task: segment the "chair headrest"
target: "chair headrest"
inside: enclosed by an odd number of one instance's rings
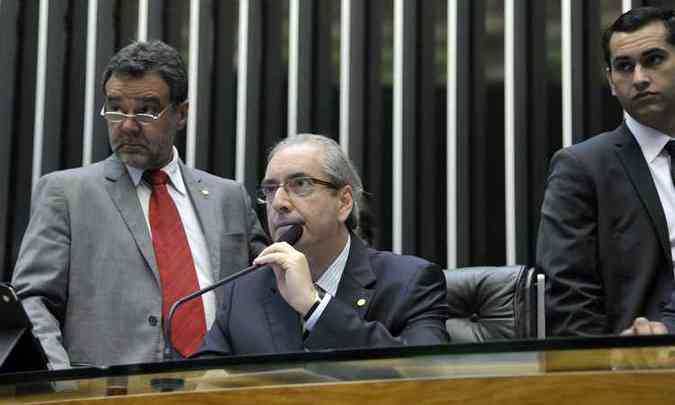
[[[498,267],[473,267],[448,270],[444,270],[447,288],[447,296],[450,312],[450,318],[447,322],[446,326],[453,342],[479,342],[520,337],[518,331],[520,311],[525,311],[523,297],[528,269],[526,266],[500,266]]]

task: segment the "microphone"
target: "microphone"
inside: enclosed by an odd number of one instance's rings
[[[174,315],[178,308],[187,302],[200,296],[212,290],[237,279],[255,270],[261,270],[265,268],[269,268],[269,266],[262,266],[254,264],[220,280],[202,289],[196,291],[175,301],[170,308],[167,318],[166,327],[167,341],[172,354],[176,352],[172,342],[172,322]],[[301,238],[303,230],[302,225],[298,224],[292,224],[279,238],[276,242],[286,242],[292,246]]]

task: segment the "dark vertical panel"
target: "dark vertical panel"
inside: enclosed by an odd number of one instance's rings
[[[138,0],[118,0],[116,12],[116,25],[119,29],[116,31],[117,37],[116,51],[132,42],[137,40],[138,36],[138,10],[139,12]],[[189,9],[189,2],[185,1],[188,5]]]
[[[349,111],[348,110],[349,119],[347,131],[349,138],[349,155],[360,174],[364,175],[364,138],[366,133],[364,112],[365,108],[366,82],[366,60],[368,56],[366,52],[366,27],[365,23],[367,7],[364,1],[358,0],[349,0],[351,9],[351,19],[348,23],[350,27],[349,49],[350,59],[349,69],[350,87],[347,94],[342,96],[348,97]]]
[[[175,48],[181,55],[187,68],[189,65],[189,28],[190,2],[182,0],[166,0],[165,4],[166,8],[165,14],[166,18],[164,25],[164,41]],[[175,145],[181,157],[185,160],[186,154],[186,129],[184,129],[176,135]]]
[[[337,71],[333,59],[334,53],[339,53],[339,49],[333,48],[333,17],[335,13],[337,1],[315,1],[314,18],[315,29],[313,39],[314,45],[313,82],[313,132],[324,134],[338,140],[339,92],[337,88]]]
[[[64,127],[64,103],[67,99],[64,90],[64,82],[67,76],[65,71],[66,41],[65,25],[68,2],[49,2],[49,14],[46,63],[45,94],[43,125],[44,126],[42,156],[42,173],[48,173],[62,168],[62,148],[65,144],[63,131]]]
[[[457,238],[455,242],[457,247],[457,267],[469,266],[472,262],[472,232],[471,219],[473,215],[471,192],[472,188],[471,171],[471,137],[474,127],[472,120],[472,108],[475,96],[473,86],[475,73],[474,64],[477,60],[472,56],[475,42],[473,27],[475,9],[472,5],[473,0],[457,0],[457,27],[447,27],[457,31],[457,72],[456,83],[458,104],[455,106],[457,111],[456,167],[457,173],[447,173],[448,176],[454,176],[457,182],[456,189],[457,211],[456,215],[457,231]]]
[[[363,170],[365,187],[368,192],[369,216],[365,217],[364,225],[374,246],[379,249],[391,249],[391,219],[392,215],[391,194],[391,153],[392,149],[391,138],[391,83],[386,83],[383,74],[383,55],[385,51],[391,51],[392,0],[373,0],[366,3],[366,85],[366,92],[364,105],[366,121],[367,135],[364,139],[364,163]]]
[[[14,89],[16,99],[13,126],[14,132],[12,136],[14,137],[11,159],[10,186],[9,192],[12,210],[12,214],[8,221],[11,234],[10,265],[14,265],[24,231],[28,222],[32,181],[33,136],[35,105],[35,87],[37,55],[37,42],[39,19],[39,2],[28,1],[20,3],[18,24],[19,28],[18,32],[19,42],[18,51],[16,56],[18,61],[16,80]]]
[[[520,151],[516,146],[516,162],[521,165],[516,173],[519,184],[525,183],[526,187],[518,187],[516,198],[516,213],[518,220],[526,223],[517,223],[517,243],[516,262],[523,264],[535,264],[536,242],[540,209],[547,177],[549,159],[551,155],[551,144],[559,145],[562,136],[560,115],[560,92],[550,93],[548,75],[560,76],[560,70],[551,68],[548,63],[549,47],[547,32],[547,15],[550,2],[529,0],[526,11],[526,34],[527,53],[522,60],[526,61],[526,71],[525,78],[528,91],[525,110],[522,117],[527,123],[527,145],[528,155],[525,161],[520,163],[525,157],[519,155]],[[555,98],[557,108],[549,112],[550,104],[542,101]],[[516,55],[517,64],[522,59]],[[559,12],[555,17],[560,20]]]
[[[245,120],[246,133],[245,167],[244,185],[252,196],[259,181],[261,161],[264,161],[264,156],[261,152],[261,132],[263,128],[260,121],[262,110],[261,76],[263,71],[263,14],[264,0],[249,0],[248,31],[248,37],[247,72],[238,72],[238,80],[246,80],[246,116],[237,118]]]
[[[214,14],[218,23],[214,25],[214,64],[212,78],[212,102],[211,106],[212,126],[211,136],[212,147],[210,151],[210,171],[217,175],[234,179],[235,173],[236,139],[236,109],[237,91],[236,74],[233,63],[237,33],[237,18],[238,12],[237,3],[233,1],[215,1]]]
[[[472,24],[473,46],[473,57],[471,62],[477,71],[472,80],[474,95],[472,99],[472,125],[470,151],[470,160],[471,202],[472,206],[471,219],[472,234],[471,239],[471,263],[497,265],[505,263],[505,232],[504,119],[504,87],[503,78],[494,72],[503,70],[503,2],[497,1],[482,0],[470,2],[473,8]]]
[[[0,59],[0,69],[3,73],[0,77],[0,108],[2,119],[0,119],[0,281],[7,281],[10,277],[13,263],[11,259],[12,238],[10,224],[14,209],[13,200],[10,196],[10,189],[13,181],[12,172],[13,156],[16,121],[10,118],[16,116],[17,111],[16,98],[19,93],[16,88],[17,76],[17,69],[19,49],[17,49],[20,37],[18,27],[20,8],[18,2],[12,1],[4,1],[0,6],[0,26],[5,27],[0,38],[0,49],[3,55]]]
[[[488,219],[488,213],[490,209],[488,205],[489,182],[491,177],[503,177],[503,165],[498,165],[499,161],[493,162],[493,172],[489,172],[483,167],[488,160],[486,149],[490,146],[487,137],[487,115],[488,91],[483,69],[486,65],[485,52],[480,51],[485,49],[485,20],[486,16],[485,1],[471,1],[472,12],[471,27],[471,36],[475,39],[472,43],[472,55],[471,64],[476,69],[471,78],[474,94],[471,100],[472,109],[469,151],[470,155],[470,168],[469,175],[471,186],[471,208],[470,224],[471,228],[470,263],[475,264],[480,263],[495,246],[488,246],[485,239],[489,224]],[[490,140],[495,144],[504,142],[497,136],[504,131],[500,131],[492,136]],[[497,116],[490,119],[498,120]]]
[[[101,84],[102,82],[101,78],[109,60],[117,50],[116,37],[115,12],[117,0],[102,0],[98,2],[97,22],[95,75],[96,81],[95,102],[94,111],[95,117],[94,121],[92,149],[92,162],[100,161],[106,158],[111,152],[108,139],[108,132],[106,122],[98,115],[100,110],[104,104],[105,98]]]
[[[69,3],[69,10],[66,18],[67,34],[67,43],[66,54],[63,60],[65,64],[65,88],[63,94],[63,105],[68,107],[64,111],[63,150],[63,168],[69,168],[81,166],[82,162],[83,130],[83,121],[85,105],[86,56],[87,36],[87,21],[88,5],[80,1],[72,0]]]
[[[317,40],[315,36],[320,31],[325,30],[325,27],[317,26],[318,30],[314,29],[316,20],[314,11],[320,4],[326,2],[316,2],[313,0],[298,0],[299,13],[298,20],[298,44],[296,44],[298,49],[297,84],[297,112],[296,123],[297,133],[312,133],[321,132],[316,129],[313,117],[313,112],[316,102],[312,89],[318,85],[319,79],[315,77],[314,58]]]
[[[528,102],[530,97],[541,97],[541,94],[533,93],[529,87],[530,81],[538,81],[534,76],[536,68],[531,65],[529,58],[532,54],[533,49],[529,40],[533,35],[546,39],[542,32],[529,31],[535,26],[530,25],[529,15],[535,13],[534,7],[541,7],[545,2],[523,0],[514,2],[514,82],[514,157],[514,180],[515,184],[511,185],[515,190],[515,256],[516,263],[528,263],[530,253],[529,200],[530,192],[529,175],[529,165],[533,157],[529,147],[529,140],[530,128],[529,115]],[[539,53],[544,55],[545,41],[541,41]],[[540,62],[539,66],[546,66]],[[533,39],[532,44],[537,40]]]
[[[417,2],[404,1],[403,6],[403,62],[401,82],[402,88],[402,173],[402,253],[414,254],[416,246],[416,200],[417,196],[416,175],[416,155],[417,151],[416,138],[416,130],[417,102],[418,98],[416,77],[417,71]]]
[[[164,4],[164,0],[149,0],[148,3],[147,35],[148,40],[157,39],[164,39],[164,15],[165,9]],[[225,3],[231,3],[231,1],[226,1]]]
[[[260,74],[261,88],[261,110],[258,118],[261,122],[260,131],[261,138],[257,154],[248,156],[259,156],[257,170],[249,175],[255,174],[254,184],[257,184],[263,176],[266,164],[264,157],[269,149],[280,140],[286,137],[287,121],[287,76],[288,68],[286,54],[288,47],[284,30],[284,21],[288,19],[288,1],[266,0],[262,4],[262,70]]]
[[[447,13],[440,13],[443,9],[437,0],[419,2],[418,27],[418,69],[416,78],[418,82],[417,122],[416,181],[417,187],[416,198],[419,202],[415,208],[417,217],[415,254],[440,264],[445,263],[446,255],[446,222],[438,219],[446,218],[446,191],[445,187],[446,169],[446,140],[445,121],[439,122],[439,116],[445,116],[445,93],[437,90],[438,79],[436,75],[436,31],[441,19],[445,20]]]
[[[195,116],[196,122],[195,167],[205,170],[209,170],[209,158],[211,146],[211,140],[214,135],[210,132],[211,112],[211,89],[213,84],[212,80],[214,72],[213,55],[213,4],[211,0],[201,0],[199,11],[199,47],[197,83],[197,112]],[[190,61],[191,64],[196,61]]]

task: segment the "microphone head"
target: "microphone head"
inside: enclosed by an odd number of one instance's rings
[[[293,224],[282,234],[276,242],[285,242],[291,245],[293,245],[301,238],[303,231],[302,225],[298,224]]]

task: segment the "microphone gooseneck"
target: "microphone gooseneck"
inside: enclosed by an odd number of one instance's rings
[[[175,301],[169,310],[166,322],[166,331],[167,341],[172,355],[176,352],[172,340],[172,320],[176,311],[185,303],[221,286],[237,279],[253,271],[268,266],[262,266],[254,264],[218,281],[209,286],[194,292]],[[293,224],[282,234],[276,242],[284,242],[293,245],[302,237],[303,229],[301,224]]]

